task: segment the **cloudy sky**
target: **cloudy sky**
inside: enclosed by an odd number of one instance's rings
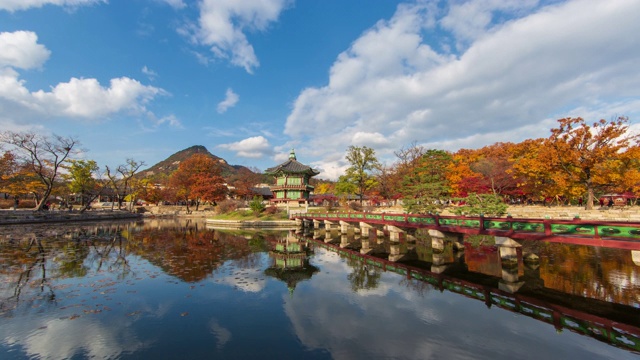
[[[284,160],[293,147],[300,161],[321,170],[320,178],[336,178],[346,166],[344,156],[349,145],[373,147],[381,161],[393,163],[393,152],[414,142],[433,149],[477,148],[500,141],[518,142],[528,138],[546,137],[558,118],[579,115],[590,122],[626,114],[635,123],[640,117],[640,0],[479,0],[459,1],[325,0],[321,1],[277,0],[0,0],[0,130],[33,131],[77,137],[87,151],[84,156],[104,166],[123,164],[128,157],[145,162],[150,166],[187,146],[202,145],[230,163],[266,169]]]

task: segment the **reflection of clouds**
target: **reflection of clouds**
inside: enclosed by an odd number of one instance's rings
[[[5,344],[12,346],[19,344],[29,357],[36,357],[44,359],[65,359],[79,356],[90,358],[114,358],[125,352],[134,352],[149,345],[137,340],[135,334],[122,324],[115,326],[109,326],[86,317],[81,317],[73,320],[67,319],[46,319],[30,321],[25,318],[10,324],[4,324],[0,329],[0,336]]]
[[[530,359],[567,357],[592,358],[605,355],[617,358],[633,358],[631,353],[611,347],[591,346],[595,340],[567,331],[558,334],[552,325],[494,307],[488,310],[483,302],[446,291],[428,291],[422,296],[406,285],[406,279],[399,275],[391,273],[383,273],[380,279],[380,286],[385,291],[375,292],[353,292],[345,275],[351,272],[344,259],[340,265],[331,259],[325,249],[316,249],[313,263],[322,269],[311,281],[304,284],[314,289],[299,289],[292,297],[284,296],[284,308],[301,343],[312,349],[326,349],[335,359],[372,358],[413,359],[418,358],[497,359],[509,358]]]
[[[253,263],[251,265],[238,268],[226,265],[218,269],[213,277],[208,280],[211,282],[227,285],[245,292],[258,293],[264,289],[266,285],[266,280],[263,273],[263,268],[267,266],[268,257],[260,257]]]
[[[231,340],[232,336],[231,332],[227,329],[223,327],[214,319],[212,319],[209,324],[212,334],[216,337],[217,349],[220,350],[225,346],[225,344]]]

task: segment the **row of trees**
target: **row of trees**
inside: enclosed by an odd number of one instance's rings
[[[139,175],[139,171],[146,163],[128,158],[125,163],[114,168],[107,166],[101,169],[95,161],[77,158],[83,151],[78,140],[74,138],[58,136],[46,136],[31,132],[26,133],[4,132],[0,134],[0,149],[3,153],[0,159],[0,193],[9,194],[16,198],[35,198],[37,211],[45,209],[52,196],[70,202],[71,195],[80,200],[82,212],[89,208],[92,202],[100,197],[110,197],[120,210],[125,202],[132,208],[138,199],[157,203],[161,201],[179,202],[186,205],[189,212],[189,204],[195,203],[196,208],[202,201],[215,202],[225,199],[229,193],[226,180],[222,177],[218,162],[204,154],[195,154],[181,163],[178,169],[168,176],[160,185]],[[260,175],[243,168],[234,178],[235,195],[247,198],[252,196],[251,188],[260,180]]]
[[[361,198],[366,195],[373,199],[402,199],[406,210],[417,213],[438,212],[450,201],[461,201],[465,204],[476,204],[475,208],[493,209],[498,213],[503,200],[517,201],[559,199],[565,200],[584,199],[587,210],[593,208],[595,195],[607,192],[628,192],[637,193],[640,189],[640,155],[639,136],[629,132],[629,120],[625,117],[619,117],[611,121],[601,120],[590,125],[581,118],[565,118],[558,120],[558,127],[552,129],[549,138],[531,139],[518,143],[498,143],[478,149],[462,149],[456,152],[425,148],[415,144],[396,152],[397,161],[390,166],[380,164],[372,148],[352,146],[348,148],[346,158],[350,166],[337,183],[324,182],[316,186],[316,193],[354,194]],[[471,206],[459,208],[459,211],[470,211]]]
[[[589,126],[582,118],[561,118],[548,138],[532,139],[517,143],[498,143],[478,149],[462,149],[456,152],[425,148],[414,143],[396,152],[397,161],[391,165],[380,164],[372,148],[352,146],[347,149],[346,158],[350,166],[336,182],[316,182],[315,193],[350,194],[362,199],[366,196],[374,200],[402,200],[405,210],[416,213],[439,212],[451,201],[461,201],[466,205],[457,209],[471,214],[480,207],[487,213],[498,213],[504,209],[504,200],[585,199],[587,208],[592,208],[595,195],[605,192],[638,192],[640,188],[640,152],[639,137],[629,132],[628,118],[620,117],[610,121],[601,120]],[[132,205],[138,199],[156,203],[162,201],[180,202],[188,205],[220,201],[229,195],[227,184],[231,184],[235,195],[249,200],[253,196],[252,187],[263,180],[258,173],[243,169],[233,179],[223,178],[217,162],[208,155],[196,154],[181,162],[179,168],[158,184],[137,174],[144,162],[128,159],[125,164],[103,170],[92,160],[76,159],[82,151],[77,139],[58,136],[47,137],[34,133],[2,132],[0,136],[3,154],[0,160],[0,191],[17,196],[32,195],[37,201],[36,210],[41,210],[52,194],[80,194],[85,209],[97,196],[112,194],[120,208],[125,201]]]

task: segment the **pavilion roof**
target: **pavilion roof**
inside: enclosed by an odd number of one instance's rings
[[[304,173],[308,174],[312,176],[319,174],[319,172],[306,165],[303,164],[294,159],[290,159],[285,162],[281,164],[271,168],[266,169],[264,172],[267,174],[290,173],[298,173],[296,174]]]

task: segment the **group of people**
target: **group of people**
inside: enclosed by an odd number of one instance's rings
[[[609,208],[613,207],[614,203],[613,198],[610,197],[607,202],[607,207]],[[601,198],[599,199],[600,207],[604,207],[605,206],[605,202],[604,198]]]

